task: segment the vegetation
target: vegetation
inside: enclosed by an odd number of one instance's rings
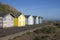
[[[47,26],[49,27],[45,27],[40,30],[42,33],[46,33],[47,34],[51,33],[55,33],[56,29],[56,27],[54,26]]]
[[[54,25],[58,27],[59,29],[60,27],[60,22],[55,22]]]
[[[55,26],[42,27],[42,28],[31,33],[29,31],[28,33],[23,35],[24,36],[18,36],[12,39],[8,39],[11,40],[60,40],[60,22],[54,22],[53,25]],[[6,13],[10,12],[15,13],[19,13],[17,10],[10,6],[6,4],[0,3],[0,12]],[[49,23],[51,23],[50,21]]]
[[[34,40],[60,40],[60,23],[58,22],[52,24],[54,24],[54,26],[43,27],[42,29],[34,31],[34,32],[38,34],[39,35],[35,37]]]
[[[55,26],[57,24],[52,23],[54,24],[54,26],[42,27],[42,28],[35,31],[31,33],[31,32],[25,34],[17,38],[16,36],[14,39],[10,39],[12,40],[60,40],[60,28],[57,26],[59,25]]]
[[[7,13],[11,12],[14,13],[21,13],[19,12],[14,8],[6,4],[0,3],[0,12]]]
[[[39,32],[38,36],[36,36],[34,40],[52,40],[54,38],[55,39],[53,36],[57,35],[56,34],[56,30],[58,29],[54,26],[48,26],[50,27],[45,27],[39,30],[40,34]]]

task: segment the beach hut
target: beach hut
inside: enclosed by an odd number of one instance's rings
[[[26,19],[24,15],[22,13],[18,18],[18,26],[25,26],[26,24],[26,20],[25,22]]]
[[[39,23],[40,25],[43,21],[43,17],[39,17]]]
[[[26,25],[33,25],[34,23],[34,19],[32,15],[25,15],[26,19]]]
[[[4,13],[0,12],[0,28],[11,27],[13,27],[13,19],[14,19],[12,15],[8,13]]]
[[[37,16],[33,16],[34,18],[34,24],[39,24],[39,17]]]
[[[26,21],[25,16],[21,13],[15,13],[17,14],[13,14],[14,18],[14,26],[17,27],[21,27],[26,25],[25,19]]]

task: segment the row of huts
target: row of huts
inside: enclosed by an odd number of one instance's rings
[[[0,12],[0,28],[11,27],[20,27],[24,26],[29,25],[39,24],[43,22],[42,21],[43,18],[39,16],[35,16],[29,15],[25,15],[21,13],[13,13],[9,12],[11,13],[6,13]]]

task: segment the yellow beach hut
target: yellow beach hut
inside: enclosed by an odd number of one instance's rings
[[[22,13],[18,18],[18,26],[25,26],[26,24],[26,20],[25,22],[26,19],[24,15]]]
[[[14,26],[17,27],[21,27],[26,25],[25,19],[26,20],[24,15],[21,13],[16,13],[11,15],[15,16],[14,17]]]

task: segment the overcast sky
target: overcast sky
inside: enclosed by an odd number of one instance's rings
[[[57,19],[55,20],[60,20],[60,0],[0,0],[0,2],[7,4],[13,7],[24,14],[31,15],[41,16],[45,18],[43,19],[48,19],[52,20],[50,19],[54,20]]]

